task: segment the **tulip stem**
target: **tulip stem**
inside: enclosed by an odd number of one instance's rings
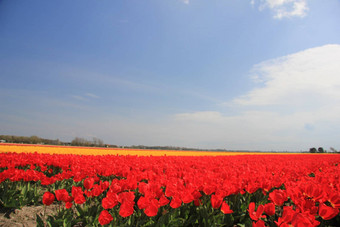
[[[45,215],[46,217],[46,205],[44,205],[43,219],[44,221],[44,227],[48,226],[47,225]]]

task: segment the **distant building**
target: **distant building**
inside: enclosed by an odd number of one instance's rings
[[[0,143],[6,143],[6,140],[0,140]]]

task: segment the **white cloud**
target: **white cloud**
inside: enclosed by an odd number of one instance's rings
[[[315,104],[316,102],[329,103],[340,101],[340,49],[340,45],[328,45],[309,49],[294,54],[271,60],[263,62],[253,67],[252,72],[253,77],[257,83],[261,83],[262,87],[255,88],[247,94],[234,100],[235,103],[242,105],[286,105],[290,106],[295,105],[301,105],[305,106],[311,104]]]
[[[278,19],[296,17],[302,17],[306,16],[308,9],[307,0],[260,0],[259,3],[259,10],[263,10],[268,8],[273,12],[274,16],[274,18]],[[255,0],[251,0],[251,5],[255,5]]]
[[[227,104],[228,108],[232,108],[233,114],[221,111],[201,111],[190,113],[182,113],[174,116],[175,124],[178,128],[179,137],[195,144],[207,144],[234,149],[267,150],[275,149],[284,150],[308,150],[310,146],[340,147],[337,137],[340,127],[340,78],[340,45],[326,45],[319,47],[308,49],[297,53],[263,62],[254,66],[251,73],[251,77],[256,79],[256,84],[259,85],[245,95],[236,98]]]
[[[184,4],[189,4],[190,2],[190,0],[182,0]]]

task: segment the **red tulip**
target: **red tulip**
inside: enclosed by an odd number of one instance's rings
[[[265,227],[266,226],[264,221],[263,220],[259,220],[256,222],[252,222],[252,227]]]
[[[119,215],[123,217],[127,217],[133,214],[134,210],[134,203],[132,202],[125,202],[121,204],[120,208]]]
[[[273,201],[274,204],[278,206],[282,206],[284,202],[288,200],[287,194],[286,191],[282,190],[275,190],[269,194],[269,200]]]
[[[173,209],[180,207],[182,204],[182,202],[178,196],[174,196],[171,200],[170,205],[170,207],[175,208]]]
[[[95,182],[95,179],[91,177],[90,178],[86,178],[84,181],[84,185],[85,189],[89,190],[90,188],[91,190]]]
[[[233,210],[231,210],[228,204],[224,201],[222,204],[221,209],[221,211],[225,214],[229,214],[233,213]]]
[[[264,211],[267,215],[271,216],[275,214],[275,205],[272,203],[267,203],[269,204],[265,204],[264,207]]]
[[[98,220],[101,225],[106,225],[110,223],[113,219],[112,215],[106,210],[103,210],[100,214]]]
[[[53,194],[50,192],[45,192],[43,195],[43,201],[42,199],[43,204],[48,206],[52,204],[55,198],[54,194]]]
[[[319,216],[320,216],[325,220],[329,220],[333,218],[338,215],[339,211],[339,209],[337,208],[330,207],[326,205],[323,203],[322,202],[319,206]]]
[[[158,200],[154,199],[152,199],[147,207],[145,208],[144,212],[147,216],[151,217],[156,216],[158,212],[159,206]]]
[[[104,209],[111,209],[115,207],[118,203],[118,199],[112,196],[107,197],[109,196],[106,197],[102,199],[102,205]]]
[[[249,205],[248,212],[251,219],[255,221],[259,220],[261,218],[265,218],[264,214],[263,216],[262,214],[264,210],[264,206],[263,205],[259,205],[256,212],[255,211],[255,203],[253,202],[252,201]]]
[[[66,201],[68,199],[69,195],[67,191],[65,190],[67,189],[57,189],[59,190],[55,190],[55,195],[57,200],[60,201]]]

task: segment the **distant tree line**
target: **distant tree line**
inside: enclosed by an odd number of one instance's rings
[[[209,149],[191,148],[186,147],[168,146],[155,146],[137,145],[134,145],[130,146],[124,146],[124,148],[139,149],[157,150],[175,150],[192,151],[218,151],[222,152],[229,151],[231,150],[221,149]]]
[[[183,147],[169,146],[154,146],[138,145],[133,145],[131,146],[125,146],[125,148],[138,149],[142,149],[159,150],[198,150],[200,149],[190,148]]]
[[[0,141],[2,142],[13,143],[34,144],[40,144],[57,145],[61,145],[82,146],[87,146],[98,147],[109,146],[104,144],[103,140],[96,138],[95,137],[90,140],[82,138],[77,137],[70,142],[63,142],[58,139],[55,140],[42,138],[34,135],[35,136],[28,136],[30,137],[24,136],[4,135],[0,135]],[[115,147],[115,145],[110,145],[110,148],[111,147]]]
[[[321,147],[320,146],[317,150],[315,147],[313,147],[309,149],[309,152],[312,153],[327,153],[327,151],[323,149],[325,148]],[[338,151],[332,147],[330,149],[331,153],[339,153],[339,151]]]
[[[58,139],[55,140],[49,139],[40,138],[40,137],[34,135],[29,137],[25,136],[4,135],[0,135],[0,140],[4,142],[11,143],[16,143],[35,144],[43,144],[58,145],[62,145],[65,144]]]
[[[98,147],[102,147],[106,146],[103,141],[103,140],[97,138],[95,137],[91,139],[93,140],[89,140],[82,138],[76,137],[71,141],[71,145],[74,146],[87,146]]]

